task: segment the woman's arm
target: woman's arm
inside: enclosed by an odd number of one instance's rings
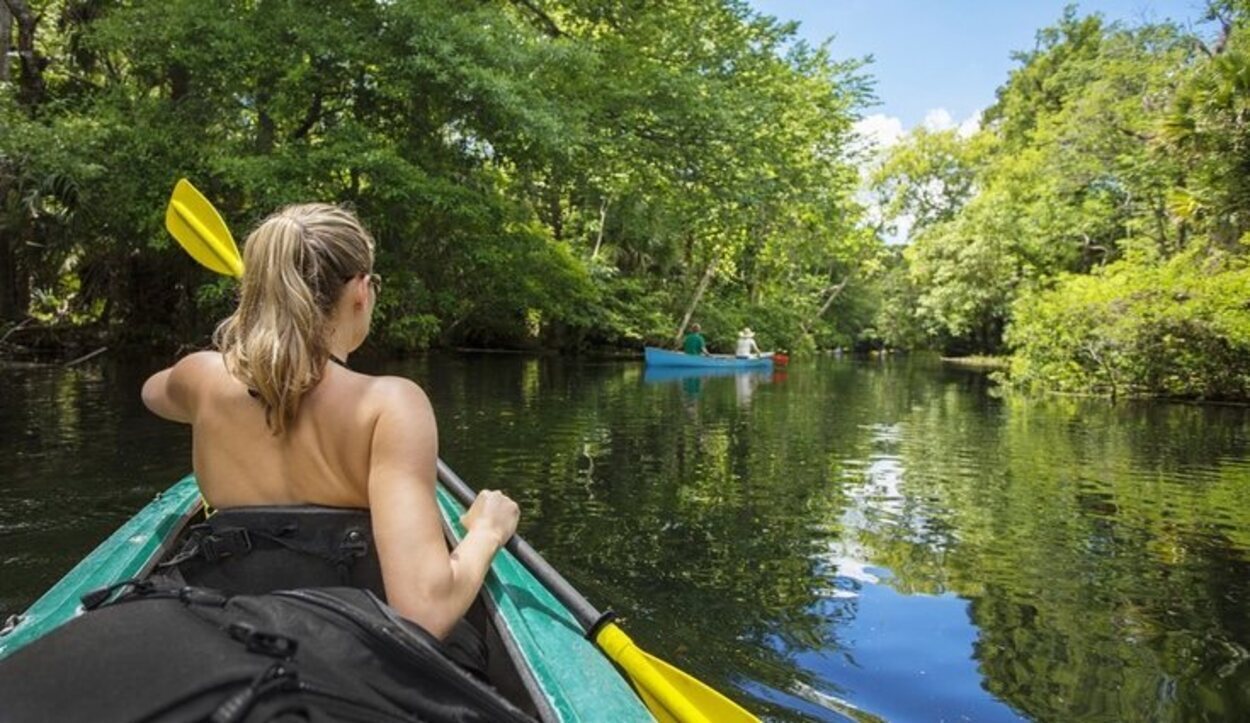
[[[444,638],[470,607],[484,580],[494,555],[514,532],[519,514],[516,504],[499,492],[483,491],[463,518],[468,533],[449,554],[444,538],[435,494],[438,428],[427,396],[412,381],[396,378],[379,379],[376,388],[382,408],[373,433],[368,490],[372,520],[388,601],[401,615],[417,623],[437,637]]]

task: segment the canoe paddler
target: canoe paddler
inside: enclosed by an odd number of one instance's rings
[[[761,355],[762,353],[754,339],[754,333],[749,327],[745,327],[740,332],[736,343],[735,356],[738,358],[755,358]]]
[[[249,559],[290,559],[294,567],[314,565],[323,556],[328,577],[359,559],[373,559],[390,606],[437,637],[449,638],[476,597],[495,554],[516,530],[519,507],[501,492],[482,490],[462,519],[468,533],[451,552],[445,542],[435,493],[438,434],[434,412],[424,390],[407,378],[370,376],[349,369],[345,363],[367,336],[382,280],[374,271],[374,240],[352,213],[334,205],[307,204],[286,207],[264,220],[246,240],[238,306],[215,330],[214,350],[193,353],[148,379],[141,392],[146,405],[159,416],[192,426],[194,471],[206,502],[220,510],[209,522],[233,518],[244,522],[229,528],[213,527],[210,543],[185,553],[186,562],[209,566],[225,551],[229,566],[247,566]],[[249,511],[263,505],[269,518],[312,505],[319,511],[366,507],[366,527],[332,539],[334,550],[313,549],[325,540],[280,539],[245,529]],[[320,579],[304,581],[309,586],[328,584]],[[267,562],[275,574],[289,572]]]
[[[695,323],[690,326],[690,331],[685,335],[683,343],[683,350],[685,354],[692,355],[708,355],[705,338],[701,333],[701,329],[699,324]]]

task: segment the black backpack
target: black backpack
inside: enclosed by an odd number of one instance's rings
[[[448,659],[441,643],[419,627],[401,618],[369,591],[349,588],[308,588],[253,595],[228,596],[208,589],[138,582],[116,601],[106,602],[109,590],[84,597],[86,607],[97,606],[0,662],[0,720],[4,723],[98,721],[207,721],[223,723],[266,721],[530,721],[534,720]]]

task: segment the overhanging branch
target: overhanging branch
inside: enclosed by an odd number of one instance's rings
[[[527,11],[538,20],[548,35],[552,37],[563,37],[565,34],[554,21],[545,11],[530,0],[511,0],[512,4],[520,7]]]

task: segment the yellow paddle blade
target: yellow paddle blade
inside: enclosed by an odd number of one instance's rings
[[[176,184],[166,212],[166,228],[186,251],[199,263],[215,272],[239,278],[243,272],[242,258],[228,228],[212,204],[187,179],[181,179]]]
[[[605,654],[619,666],[629,678],[652,714],[661,723],[758,723],[758,719],[729,699],[683,671],[639,649],[623,630],[612,622],[601,627],[595,638],[595,642]]]

